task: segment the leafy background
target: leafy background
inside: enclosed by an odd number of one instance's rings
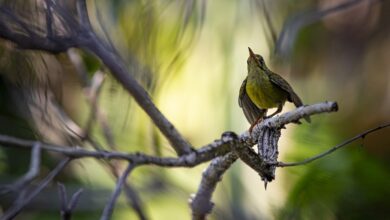
[[[292,125],[283,130],[280,142],[280,161],[297,161],[317,154],[367,129],[389,122],[390,96],[390,40],[389,15],[390,5],[388,1],[361,1],[353,6],[317,19],[312,15],[318,15],[328,8],[340,4],[342,0],[294,1],[233,1],[229,0],[209,1],[88,1],[90,15],[96,31],[113,43],[128,63],[128,68],[148,90],[159,108],[194,146],[202,146],[219,137],[226,130],[241,133],[249,127],[237,102],[239,87],[246,74],[247,47],[264,56],[269,67],[287,79],[306,104],[332,100],[339,102],[339,113],[312,117],[312,124]],[[218,186],[213,200],[216,204],[210,219],[385,219],[389,217],[390,193],[390,142],[389,129],[384,129],[355,142],[350,146],[314,163],[299,167],[277,169],[276,179],[265,191],[258,175],[239,161],[235,163]],[[156,155],[176,155],[146,115],[112,77],[106,76],[98,104],[105,110],[118,150],[128,152],[141,151]],[[190,194],[196,192],[205,164],[192,169],[144,167],[138,169],[131,175],[130,182],[138,191],[145,205],[148,216],[152,219],[190,219],[190,210],[187,202]],[[66,183],[69,194],[81,187],[85,189],[75,213],[75,219],[97,219],[116,182],[96,160],[84,159],[72,164],[57,180]],[[10,104],[19,101],[6,94],[6,86],[0,85],[1,133],[33,138],[34,134],[28,132],[26,122],[13,114]],[[59,201],[55,184],[38,197],[19,219],[51,219],[59,216]],[[0,148],[0,182],[8,182],[25,171],[29,160],[28,152]],[[88,105],[80,89],[67,94],[63,104],[73,119],[83,127],[89,115]],[[15,77],[16,66],[20,66],[20,59],[9,60],[4,42],[0,42],[2,56],[0,64],[2,80]],[[112,219],[136,218],[133,212],[126,204],[122,197]],[[89,54],[79,51],[91,77],[102,64]],[[107,145],[99,125],[94,125],[93,135],[103,146]],[[42,175],[52,167],[56,156],[46,155]],[[78,81],[63,80],[64,92],[68,88],[81,87]],[[264,10],[268,13],[275,33],[280,37],[275,43]],[[285,111],[294,107],[290,103],[285,106]]]

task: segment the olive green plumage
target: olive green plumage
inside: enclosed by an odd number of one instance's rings
[[[242,84],[240,89],[239,98],[239,105],[243,110],[245,116],[251,125],[255,123],[258,119],[263,117],[267,112],[267,110],[258,108],[252,101],[248,95],[246,91],[247,79],[245,79]]]
[[[242,109],[243,107],[244,114],[251,125],[251,128],[266,115],[267,109],[272,108],[278,108],[275,112],[267,117],[272,117],[281,111],[285,102],[288,101],[294,103],[295,106],[298,107],[303,105],[302,101],[294,91],[287,81],[277,74],[268,69],[263,59],[260,55],[256,54],[249,48],[250,55],[247,61],[248,67],[248,75],[241,85],[239,97],[239,104]],[[304,118],[309,122],[311,122],[309,116]]]

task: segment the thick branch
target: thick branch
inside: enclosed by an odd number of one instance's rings
[[[150,117],[155,124],[168,140],[177,153],[181,155],[191,152],[191,146],[181,135],[172,124],[159,110],[154,104],[146,91],[142,87],[133,77],[130,73],[121,57],[110,48],[107,43],[97,36],[90,25],[85,3],[83,0],[77,5],[81,18],[79,22],[84,23],[75,23],[75,19],[65,10],[57,4],[53,4],[52,10],[47,11],[49,18],[51,13],[56,13],[64,23],[63,25],[71,31],[67,37],[59,36],[45,37],[33,30],[26,28],[27,34],[20,34],[7,24],[5,20],[0,19],[0,37],[12,41],[20,47],[27,49],[31,49],[42,50],[54,53],[63,52],[73,47],[83,48],[91,52],[101,59],[104,64],[109,68],[112,74],[127,91],[133,96],[136,101]],[[0,16],[8,18],[12,22],[18,24],[23,27],[29,27],[22,21],[10,10],[4,7],[0,7]]]
[[[277,140],[280,135],[280,128],[284,127],[284,125],[291,122],[295,122],[304,117],[309,115],[327,112],[337,111],[337,103],[333,102],[326,102],[309,106],[305,106],[284,114],[265,120],[253,130],[251,137],[247,131],[238,138],[237,144],[232,144],[232,150],[234,153],[229,153],[223,157],[218,158],[213,160],[207,170],[203,173],[203,177],[196,194],[191,201],[192,215],[192,219],[205,219],[207,215],[212,211],[213,205],[211,201],[211,197],[223,173],[238,157],[242,160],[259,174],[264,182],[266,187],[268,182],[274,180],[276,165],[271,162],[276,161],[278,153],[277,146]],[[249,147],[258,142],[259,148],[259,155]],[[232,137],[236,140],[233,135],[227,135]],[[224,134],[230,134],[228,131]],[[223,134],[222,140],[224,140],[224,136]]]
[[[91,151],[76,147],[51,145],[42,143],[42,149],[62,154],[72,158],[76,158],[91,157],[101,159],[115,159],[124,160],[141,165],[151,164],[166,167],[192,167],[204,162],[208,161],[214,158],[225,154],[230,151],[230,141],[216,140],[216,141],[198,150],[177,158],[171,157],[157,157],[139,153],[127,153],[111,151]],[[14,147],[31,148],[36,141],[26,140],[4,135],[0,135],[0,144],[6,147]]]
[[[239,136],[238,140],[226,139],[219,139],[188,154],[176,158],[174,157],[159,157],[151,156],[140,153],[126,153],[111,151],[93,151],[67,146],[59,146],[41,143],[42,149],[49,151],[60,153],[69,157],[73,158],[92,157],[102,159],[115,159],[124,160],[141,165],[151,164],[166,167],[192,167],[204,162],[208,161],[218,156],[222,156],[231,151],[232,142],[236,145],[252,146],[257,143],[258,134],[262,126],[277,128],[283,127],[285,124],[296,121],[301,118],[307,115],[319,114],[319,113],[335,111],[337,110],[337,104],[334,102],[325,102],[322,103],[301,107],[294,110],[266,120],[254,128],[251,137],[248,132],[246,132]],[[6,147],[10,147],[9,145],[26,148],[31,148],[37,141],[26,140],[4,135],[0,135],[0,144],[2,144]]]
[[[212,195],[215,190],[216,186],[221,179],[226,170],[235,162],[238,157],[233,153],[229,153],[224,156],[214,159],[206,170],[202,173],[202,179],[196,194],[191,197],[190,204],[192,212],[192,220],[200,220],[205,219],[207,214],[211,212],[214,204],[211,201]]]
[[[169,141],[179,155],[182,155],[191,152],[191,148],[189,143],[183,138],[173,125],[159,110],[154,104],[148,94],[141,86],[131,75],[126,68],[125,63],[115,54],[110,52],[98,38],[92,38],[85,47],[92,52],[101,59],[104,64],[110,69],[112,74],[122,85],[134,98],[137,102],[151,118],[155,124]]]
[[[290,123],[294,123],[298,121],[306,116],[328,112],[334,112],[338,111],[338,106],[336,102],[330,102],[326,101],[326,102],[319,103],[311,105],[302,106],[291,111],[285,113],[279,116],[273,117],[265,120],[261,122],[261,123],[254,127],[251,137],[248,137],[250,141],[256,141],[260,131],[261,131],[261,127],[265,126],[271,128],[279,129],[284,127],[285,125]],[[252,142],[252,144],[256,144],[254,143]]]

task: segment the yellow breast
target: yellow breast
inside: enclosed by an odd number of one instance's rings
[[[265,109],[278,107],[280,104],[284,104],[287,98],[287,93],[283,90],[275,85],[267,78],[256,77],[252,77],[248,76],[246,87],[247,94],[255,105],[260,108]]]

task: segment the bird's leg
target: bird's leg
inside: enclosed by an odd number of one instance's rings
[[[279,113],[282,111],[283,106],[284,105],[280,104],[275,112],[270,115],[265,117],[266,118],[270,118]]]
[[[261,122],[263,118],[262,116],[263,115],[259,116],[257,120],[252,124],[251,125],[249,129],[249,133],[251,134],[254,127],[256,125],[260,122]]]

